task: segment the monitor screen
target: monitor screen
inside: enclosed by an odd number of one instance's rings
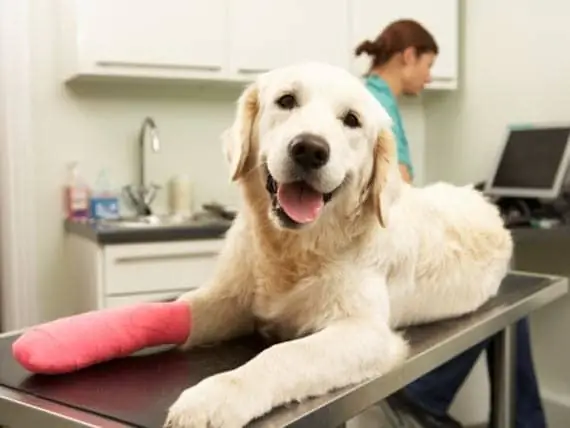
[[[561,175],[565,175],[568,152],[568,144],[570,136],[570,127],[560,127],[536,128],[510,130],[507,140],[490,184],[490,193],[499,193],[504,195],[523,196],[551,196],[559,191]]]

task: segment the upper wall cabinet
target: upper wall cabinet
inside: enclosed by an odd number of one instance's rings
[[[348,12],[349,0],[229,0],[230,8],[230,54],[232,69],[239,74],[254,74],[293,63],[311,60],[328,62],[345,68],[349,66],[348,45],[349,41]]]
[[[442,49],[434,67],[432,88],[455,88],[457,84],[458,42],[458,0],[312,0],[57,0],[64,79],[69,80],[88,78],[147,78],[181,80],[213,80],[245,83],[252,80],[258,74],[277,67],[308,60],[329,62],[362,74],[369,63],[367,58],[356,60],[352,54],[356,45],[366,38],[373,39],[390,21],[400,18],[411,18],[420,21],[433,33]]]
[[[416,20],[426,27],[433,35],[441,51],[432,69],[433,82],[428,87],[444,89],[453,89],[457,87],[458,73],[458,59],[459,19],[458,0],[400,0],[396,1],[350,0],[352,5],[351,10],[352,31],[351,40],[352,50],[365,39],[374,40],[381,31],[385,27],[392,21],[403,18]],[[366,71],[370,61],[364,54],[362,58],[354,60],[351,69],[360,74]]]
[[[73,0],[60,0],[61,34],[64,48],[65,70],[66,78],[81,76],[186,77],[199,77],[223,72],[226,66],[226,0]]]

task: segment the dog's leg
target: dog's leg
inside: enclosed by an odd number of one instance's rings
[[[385,319],[357,315],[354,317],[336,321],[317,333],[295,340],[274,345],[241,367],[206,379],[194,387],[184,391],[170,409],[165,427],[174,428],[234,428],[241,427],[275,407],[289,402],[323,394],[336,388],[356,383],[386,373],[404,360],[408,349],[404,339],[389,328]]]
[[[202,287],[183,294],[178,300],[188,302],[191,310],[192,322],[190,336],[182,348],[186,349],[194,346],[218,342],[253,331],[253,318],[250,310],[253,286],[253,279],[248,258],[247,239],[235,228],[228,233],[226,245],[219,257],[216,272],[212,281],[208,284]]]

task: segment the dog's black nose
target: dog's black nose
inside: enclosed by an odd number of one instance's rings
[[[317,135],[307,133],[296,136],[291,142],[289,146],[289,153],[294,162],[304,169],[317,169],[323,166],[328,162],[330,153],[329,146],[325,139]]]

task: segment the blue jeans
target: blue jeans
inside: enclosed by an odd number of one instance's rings
[[[472,369],[481,353],[494,344],[488,339],[478,344],[406,386],[404,392],[414,402],[429,412],[438,415],[446,414],[457,392]],[[516,323],[516,388],[515,395],[516,411],[516,428],[546,428],[546,422],[533,365],[531,350],[528,321],[524,319]],[[487,352],[487,361],[489,369],[489,374],[492,380],[494,363]]]

